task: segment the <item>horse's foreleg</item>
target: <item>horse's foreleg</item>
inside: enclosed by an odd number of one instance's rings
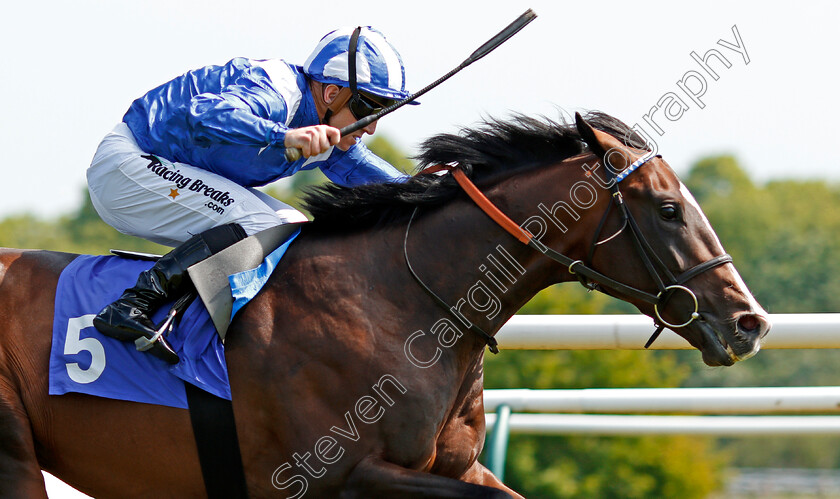
[[[498,489],[408,469],[376,458],[367,458],[358,464],[349,477],[345,488],[341,495],[342,499],[359,498],[390,498],[394,497],[413,498],[511,498],[510,494]]]
[[[522,496],[508,487],[503,483],[489,470],[476,460],[473,465],[460,479],[466,482],[481,485],[487,486],[503,490],[512,496],[519,499],[524,499]]]
[[[43,476],[36,458],[34,444],[29,422],[23,405],[18,395],[9,383],[4,379],[0,377],[0,498],[47,498]]]

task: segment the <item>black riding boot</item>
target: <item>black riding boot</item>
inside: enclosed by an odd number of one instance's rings
[[[124,341],[134,341],[142,337],[149,339],[155,336],[157,327],[149,318],[163,303],[179,297],[192,289],[192,284],[186,271],[189,267],[219,252],[246,237],[244,229],[236,223],[226,225],[217,227],[194,236],[159,259],[152,268],[141,273],[135,286],[126,290],[118,300],[104,308],[93,321],[94,326],[105,335]],[[177,364],[180,360],[164,337],[160,336],[150,349],[152,354],[172,364]]]

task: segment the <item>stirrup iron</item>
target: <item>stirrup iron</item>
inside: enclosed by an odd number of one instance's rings
[[[170,333],[174,328],[176,319],[181,320],[179,314],[187,308],[197,296],[197,292],[193,291],[181,297],[174,303],[162,324],[151,338],[142,337],[135,339],[135,346],[138,351],[144,352],[152,348],[156,342],[160,341],[163,336]]]
[[[135,339],[135,346],[138,351],[144,352],[152,348],[157,341],[159,341],[162,335],[170,333],[174,326],[173,321],[178,312],[174,307],[170,311],[166,319],[151,338],[142,337]]]

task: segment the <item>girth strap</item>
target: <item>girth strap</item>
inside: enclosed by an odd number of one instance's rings
[[[208,499],[248,499],[246,481],[235,424],[232,402],[209,393],[185,381],[186,395],[204,483]]]

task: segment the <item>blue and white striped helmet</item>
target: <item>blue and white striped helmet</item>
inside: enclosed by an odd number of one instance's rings
[[[396,49],[387,41],[382,33],[368,25],[361,28],[358,40],[356,56],[356,74],[358,88],[365,92],[390,99],[401,100],[409,97],[410,93],[405,90],[405,74],[402,60]],[[304,64],[303,72],[316,81],[347,87],[349,83],[348,56],[350,39],[355,27],[339,28],[324,36]]]

